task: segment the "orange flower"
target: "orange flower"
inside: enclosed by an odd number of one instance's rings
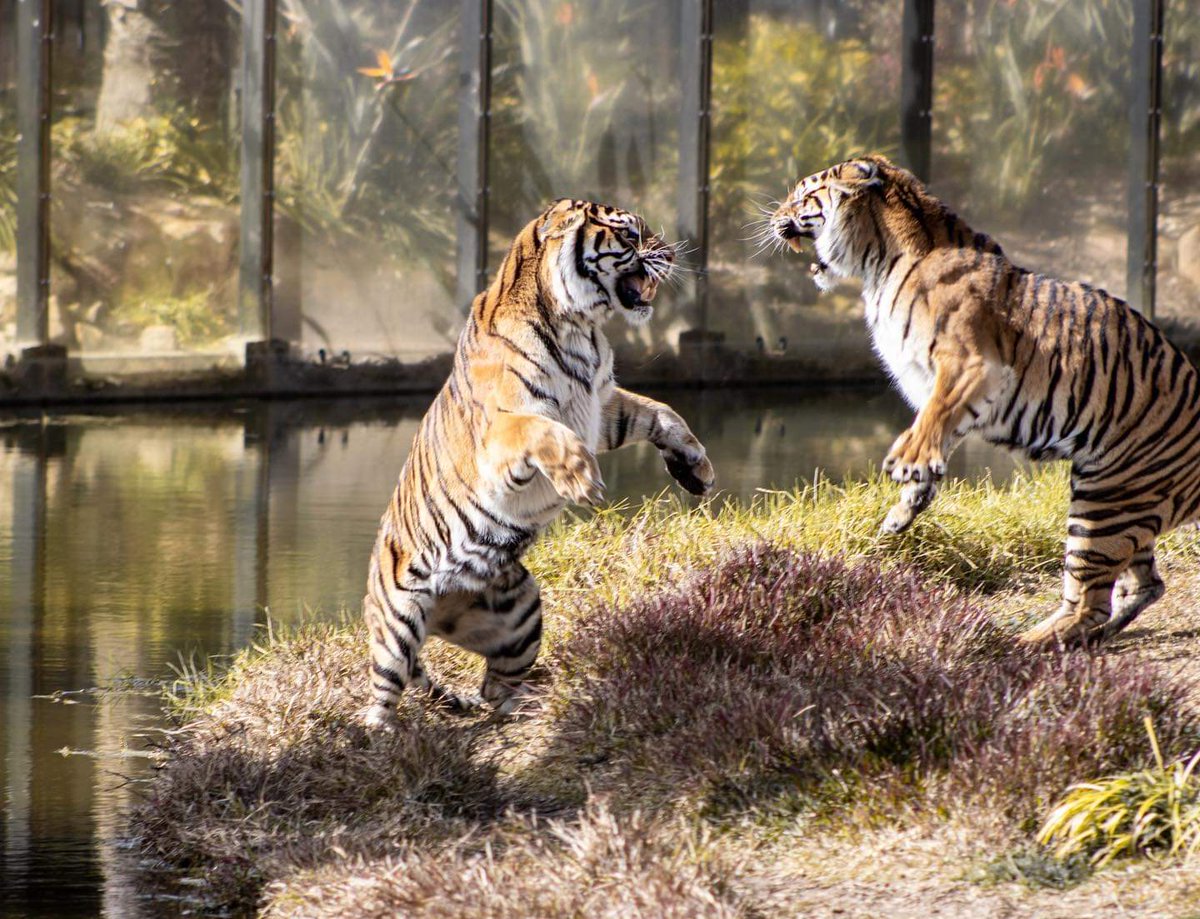
[[[378,67],[369,68],[358,68],[358,72],[368,76],[380,78],[387,80],[392,78],[395,74],[395,70],[389,54],[387,51],[380,49],[375,52]]]
[[[1092,89],[1080,74],[1076,73],[1071,73],[1068,77],[1066,83],[1066,88],[1068,92],[1077,98],[1081,99],[1085,99],[1092,94]]]
[[[363,67],[357,68],[357,72],[380,80],[375,89],[382,89],[392,84],[412,79],[417,75],[407,67],[396,68],[388,52],[381,49],[375,51],[377,67]]]
[[[558,25],[565,27],[570,26],[574,19],[574,11],[573,4],[568,2],[562,2],[559,6],[555,14],[555,20]]]

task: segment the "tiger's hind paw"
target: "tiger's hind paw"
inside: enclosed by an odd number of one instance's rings
[[[878,532],[884,535],[893,535],[901,533],[908,529],[917,516],[917,510],[901,502],[897,502],[889,511]]]
[[[482,705],[484,701],[480,695],[456,693],[433,684],[428,693],[438,707],[452,714],[459,715],[465,715],[477,711]]]
[[[397,719],[393,709],[374,702],[363,715],[363,722],[370,731],[382,733],[395,733]]]
[[[1068,649],[1095,646],[1105,638],[1108,618],[1097,615],[1081,616],[1073,610],[1060,611],[1018,635],[1018,644],[1034,650]]]
[[[908,529],[917,516],[928,507],[937,493],[938,487],[935,481],[925,481],[921,482],[909,482],[902,488],[900,498],[892,507],[880,528],[880,533],[884,535],[892,535],[901,533]]]

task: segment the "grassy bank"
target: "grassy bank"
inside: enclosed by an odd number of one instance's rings
[[[874,533],[896,491],[883,481],[766,495],[750,506],[685,508],[668,499],[559,526],[528,559],[545,586],[547,639],[534,695],[518,718],[448,717],[411,698],[395,735],[374,736],[361,727],[365,636],[357,624],[311,626],[243,655],[219,679],[196,677],[174,702],[184,727],[169,738],[164,765],[133,822],[144,852],[199,879],[207,902],[283,915],[544,916],[746,916],[791,913],[905,914],[902,879],[916,871],[925,887],[912,901],[918,916],[933,884],[987,916],[986,903],[1045,899],[1059,913],[1088,915],[1116,870],[1126,911],[1139,890],[1154,909],[1200,897],[1186,879],[1164,886],[1165,868],[1111,868],[1062,894],[1050,888],[1086,877],[1086,851],[1058,861],[1034,840],[1042,821],[1070,784],[1156,765],[1144,724],[1149,716],[1166,762],[1196,749],[1200,727],[1189,677],[1130,646],[1095,654],[1037,655],[1017,649],[1010,639],[1020,625],[1045,612],[1059,558],[1066,503],[1066,478],[1054,469],[1006,487],[952,484],[907,535],[883,538]],[[447,683],[478,681],[478,661],[435,642],[428,661]],[[1167,542],[1163,554],[1182,572],[1195,567],[1195,540],[1185,533]]]

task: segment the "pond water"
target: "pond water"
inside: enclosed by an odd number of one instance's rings
[[[145,755],[162,723],[159,692],[181,660],[227,657],[250,642],[264,623],[357,611],[375,529],[428,398],[113,408],[103,412],[12,414],[0,423],[0,794],[0,914],[31,916],[160,914],[161,902],[148,908],[120,877],[122,819],[150,765]],[[836,480],[876,466],[911,413],[889,392],[864,390],[775,390],[677,391],[662,395],[682,412],[708,446],[722,491],[738,498],[812,479],[816,470]],[[642,445],[604,456],[601,462],[610,500],[639,499],[671,485],[654,450]],[[1006,478],[1016,466],[1010,455],[973,441],[955,454],[951,474]]]

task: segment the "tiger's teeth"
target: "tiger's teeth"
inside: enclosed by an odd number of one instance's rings
[[[787,239],[786,241],[788,245],[794,252],[799,253],[803,252],[802,240],[798,237]]]

